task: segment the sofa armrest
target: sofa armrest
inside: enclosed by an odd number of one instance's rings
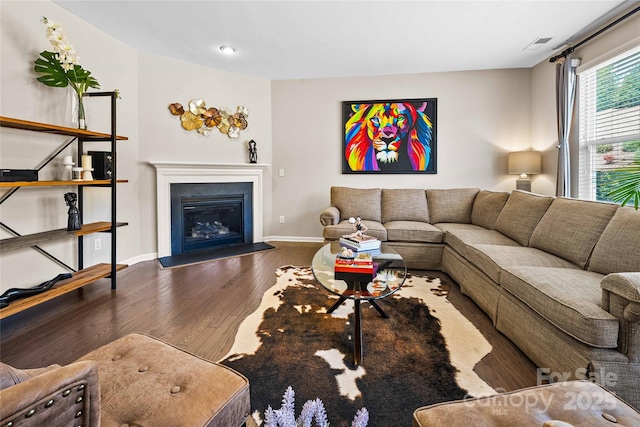
[[[326,208],[321,212],[320,217],[320,221],[323,226],[336,225],[340,222],[340,212],[337,207],[331,206]]]
[[[98,380],[98,370],[96,364],[92,362],[79,362],[51,370],[0,391],[0,425],[6,425],[11,422],[15,425],[49,426],[68,425],[99,425],[100,415],[100,396]]]
[[[612,292],[625,298],[631,302],[640,303],[640,272],[630,272],[628,273],[611,273],[604,277],[601,283],[601,288],[605,291]]]
[[[602,293],[602,308],[606,310],[618,318],[620,327],[618,338],[618,350],[626,355],[632,363],[640,363],[640,272],[629,272],[627,273],[612,273],[604,277],[601,283]]]

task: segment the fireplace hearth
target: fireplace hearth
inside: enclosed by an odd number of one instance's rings
[[[171,255],[175,255],[236,244],[253,243],[252,192],[252,182],[240,182],[238,183],[182,183],[170,185],[171,211]]]

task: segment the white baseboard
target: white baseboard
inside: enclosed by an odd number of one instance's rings
[[[150,253],[146,254],[142,254],[132,258],[118,262],[120,263],[128,265],[133,265],[140,262],[146,261],[153,260],[157,258],[157,253]]]
[[[286,236],[266,236],[263,238],[264,242],[274,241],[291,242],[304,242],[317,243],[321,243],[325,240],[323,238],[315,237],[308,237]]]

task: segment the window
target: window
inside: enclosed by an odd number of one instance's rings
[[[640,46],[578,74],[579,93],[579,197],[584,199],[610,201],[607,195],[612,188],[611,182],[615,174],[615,170],[635,163],[640,163]]]

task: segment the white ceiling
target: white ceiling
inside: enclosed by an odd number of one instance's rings
[[[429,72],[531,67],[566,48],[567,41],[579,42],[587,31],[638,3],[630,0],[559,0],[537,1],[515,0],[487,1],[479,0],[457,1],[199,1],[53,1],[93,25],[141,52],[173,58],[214,68],[273,80],[399,74]],[[553,39],[536,50],[524,50],[534,40],[546,37]],[[231,45],[238,50],[232,57],[219,53],[219,45]]]

